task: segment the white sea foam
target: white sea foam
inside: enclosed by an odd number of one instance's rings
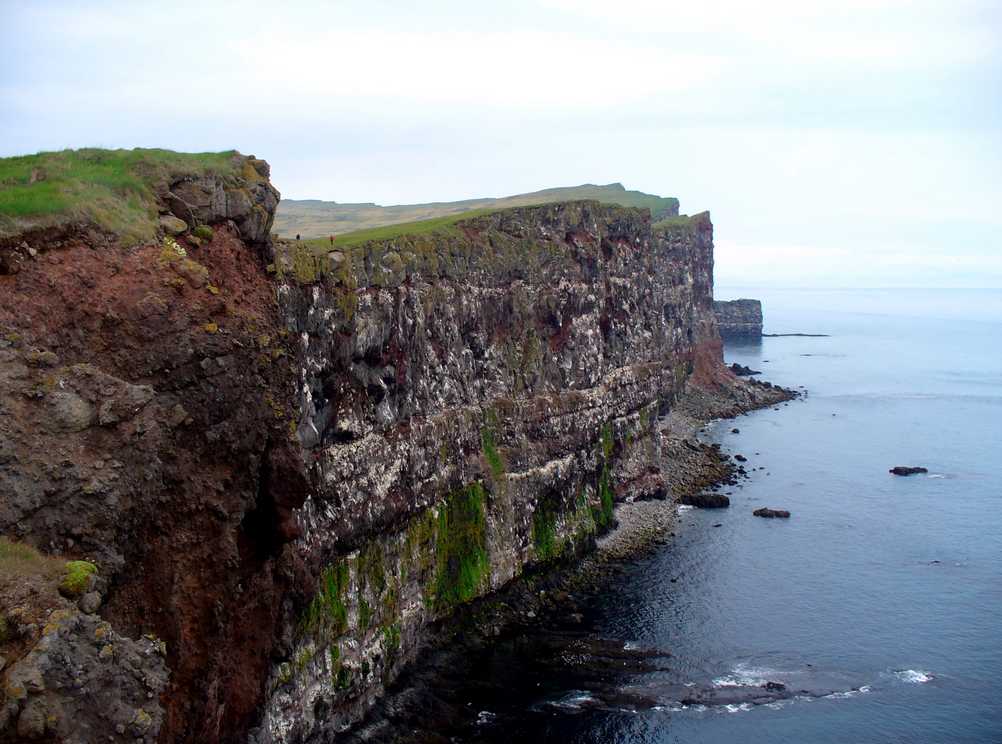
[[[738,664],[732,669],[730,674],[721,676],[713,679],[712,683],[714,687],[733,687],[762,686],[771,680],[775,680],[777,676],[782,676],[786,673],[773,669],[761,667],[747,667],[742,664]]]
[[[740,704],[728,704],[723,706],[723,710],[729,713],[735,713],[749,711],[752,709],[752,705],[749,703],[744,703]]]
[[[906,669],[904,670],[895,670],[892,674],[902,681],[909,683],[920,684],[928,682],[934,679],[934,675],[929,672],[918,670]]]
[[[586,704],[595,702],[595,698],[587,691],[574,690],[558,700],[552,701],[549,704],[558,708],[570,710],[581,710]]]
[[[677,505],[677,511],[680,513],[694,509],[694,507],[690,505],[682,504]]]
[[[834,692],[823,697],[830,699],[846,699],[854,697],[860,694],[865,694],[870,692],[870,686],[862,686],[858,688],[844,691]]]
[[[933,473],[934,474],[929,474],[927,477],[931,479],[944,479],[947,477],[945,474]]]

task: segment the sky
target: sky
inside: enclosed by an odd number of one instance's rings
[[[710,210],[715,227],[717,285],[835,287],[933,286],[1002,287],[1002,5],[998,0],[791,0],[754,2],[638,0],[508,0],[504,3],[351,1],[335,2],[61,2],[0,0],[0,157],[70,147],[158,147],[197,151],[235,149],[270,161],[273,181],[285,197],[388,204],[509,195],[553,186],[612,182],[681,200],[684,214]]]

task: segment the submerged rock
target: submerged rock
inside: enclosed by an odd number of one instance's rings
[[[767,508],[766,506],[753,511],[754,516],[766,518],[790,518],[790,512],[786,510]]]

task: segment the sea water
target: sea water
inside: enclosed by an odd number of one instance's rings
[[[747,458],[750,478],[731,491],[729,510],[682,510],[675,538],[652,556],[626,566],[615,585],[588,606],[585,632],[633,648],[656,648],[672,654],[659,671],[612,670],[603,681],[657,699],[666,682],[695,690],[730,690],[776,682],[807,693],[764,704],[682,705],[669,693],[657,704],[615,703],[587,688],[564,667],[551,670],[511,646],[496,650],[481,671],[475,703],[482,725],[463,740],[564,742],[1002,742],[1002,290],[770,290],[721,287],[717,298],[757,297],[763,301],[766,333],[823,333],[829,336],[768,338],[726,345],[725,358],[761,371],[764,379],[806,391],[802,400],[711,425],[703,437]],[[755,518],[751,512],[762,505],[791,511],[790,520]],[[899,478],[887,472],[894,465],[924,465],[929,474]],[[491,674],[505,677],[492,693]]]

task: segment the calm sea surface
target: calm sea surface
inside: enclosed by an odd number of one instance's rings
[[[760,370],[771,382],[808,389],[806,399],[711,426],[707,438],[747,457],[751,478],[731,490],[732,507],[722,511],[682,510],[677,538],[650,558],[627,566],[616,589],[594,599],[586,610],[586,633],[627,648],[670,650],[671,656],[643,668],[600,675],[604,693],[589,688],[595,672],[577,675],[566,652],[554,666],[531,641],[500,646],[480,663],[466,704],[480,710],[481,725],[462,740],[546,742],[978,742],[1002,740],[1002,290],[792,291],[717,287],[721,300],[745,296],[763,299],[766,331],[828,333],[829,338],[771,338],[726,348],[725,357]],[[810,694],[765,704],[682,705],[677,689],[738,691],[770,680]],[[759,505],[789,509],[791,520],[763,520],[750,514]],[[901,478],[887,473],[893,465],[925,465],[930,474]],[[609,684],[629,693],[619,703],[607,693]]]

